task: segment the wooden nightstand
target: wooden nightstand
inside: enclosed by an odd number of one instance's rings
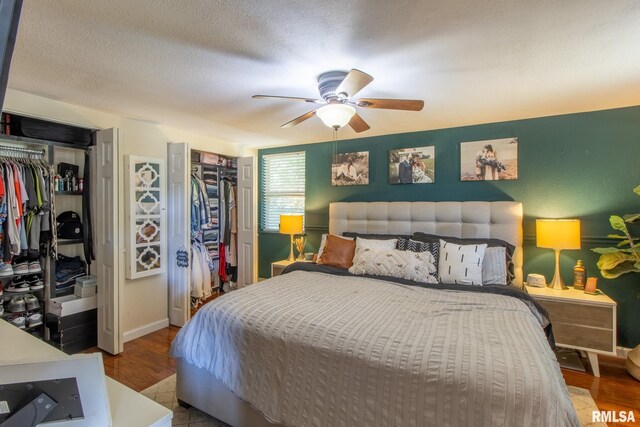
[[[526,290],[547,309],[552,325],[555,339],[557,346],[586,351],[595,377],[599,377],[598,353],[616,356],[616,337],[617,333],[616,320],[617,303],[604,294],[594,295],[589,295],[580,290],[576,290],[571,287],[566,290],[554,290],[546,287],[542,288],[531,287],[527,286]]]
[[[289,265],[295,262],[311,262],[313,261],[303,260],[295,260],[293,261],[282,260],[271,263],[271,277],[274,277],[280,275],[285,268]]]

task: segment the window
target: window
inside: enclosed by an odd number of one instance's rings
[[[290,153],[273,154],[263,156],[262,185],[263,190],[262,197],[262,229],[266,231],[279,231],[280,214],[304,214],[305,202],[305,152],[292,152]]]

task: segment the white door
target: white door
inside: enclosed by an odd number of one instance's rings
[[[254,266],[254,262],[257,258],[254,232],[255,234],[257,218],[256,210],[255,177],[255,163],[253,157],[244,157],[238,159],[238,182],[237,186],[238,200],[238,288],[251,284],[255,282],[255,274],[257,270]]]
[[[168,263],[168,285],[169,321],[170,325],[183,326],[190,317],[190,283],[191,279],[190,256],[190,208],[191,204],[189,199],[190,189],[190,151],[188,143],[168,143],[168,254],[166,258]],[[183,257],[186,250],[188,267],[178,265],[179,252]]]
[[[95,152],[96,159],[95,178],[95,193],[94,198],[100,206],[93,209],[95,229],[95,242],[96,268],[95,272],[98,282],[98,347],[112,354],[117,354],[123,351],[122,322],[122,314],[121,310],[123,293],[122,286],[123,282],[120,278],[120,256],[118,252],[121,230],[119,218],[119,184],[118,164],[119,160],[118,139],[118,129],[108,129],[97,132]]]

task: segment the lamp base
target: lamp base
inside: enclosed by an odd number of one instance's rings
[[[294,236],[292,233],[290,236],[290,253],[288,258],[287,259],[288,262],[294,262],[295,260],[294,252],[293,248],[294,244]]]
[[[559,276],[554,276],[553,280],[546,286],[548,287],[555,290],[564,290],[568,289],[568,288]]]
[[[568,289],[568,288],[563,281],[560,272],[560,250],[556,249],[555,252],[555,261],[556,259],[555,267],[555,271],[552,281],[546,286],[555,290],[564,290]]]

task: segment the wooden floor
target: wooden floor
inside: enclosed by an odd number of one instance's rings
[[[176,367],[175,361],[168,355],[171,342],[180,328],[170,326],[163,329],[126,343],[122,354],[115,356],[103,353],[106,374],[111,377],[135,390],[140,391],[175,373]],[[634,379],[625,371],[623,359],[600,356],[600,364],[601,378],[595,378],[592,374],[562,369],[566,384],[588,389],[601,410],[610,410],[623,411],[635,410],[636,419],[640,417],[640,383]]]

